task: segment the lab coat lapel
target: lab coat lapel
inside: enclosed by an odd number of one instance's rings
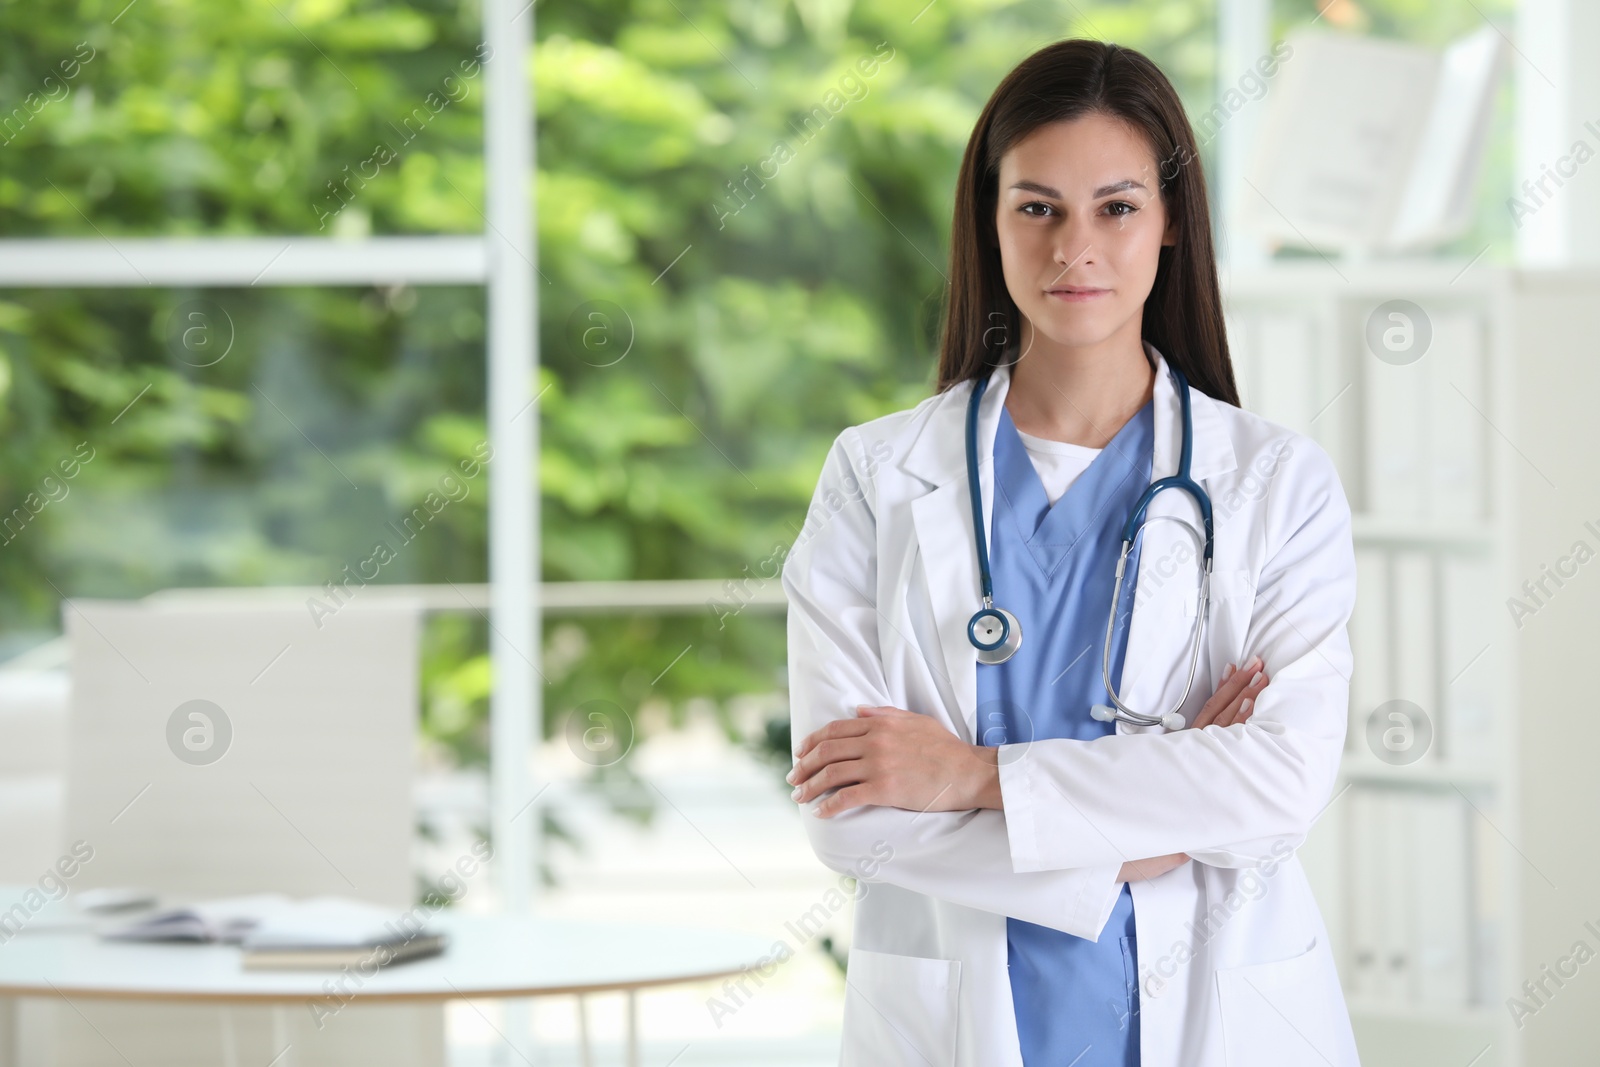
[[[967,623],[981,605],[981,581],[977,562],[965,451],[965,418],[974,382],[963,383],[946,391],[901,465],[904,469],[938,486],[912,502],[912,514],[929,598],[936,619],[945,677],[957,702],[969,743],[976,743],[976,654],[967,634]],[[978,436],[979,474],[986,536],[992,525],[994,475],[993,441],[1009,384],[1009,368],[996,369],[980,402]]]

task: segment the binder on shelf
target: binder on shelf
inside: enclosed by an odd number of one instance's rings
[[[1426,411],[1423,416],[1426,446],[1426,509],[1430,518],[1447,523],[1481,521],[1485,516],[1487,453],[1486,417],[1490,407],[1484,390],[1483,327],[1479,314],[1465,310],[1435,311],[1431,317],[1433,338],[1430,350],[1421,362],[1427,368]]]
[[[1415,847],[1411,855],[1415,925],[1413,951],[1417,1002],[1427,1006],[1466,1007],[1470,1001],[1472,981],[1470,896],[1468,889],[1473,868],[1469,862],[1467,808],[1458,793],[1419,792],[1405,798]]]
[[[1394,630],[1393,697],[1408,701],[1418,706],[1427,717],[1432,737],[1419,755],[1414,754],[1403,762],[1409,764],[1432,762],[1438,757],[1433,742],[1437,741],[1440,706],[1437,684],[1438,668],[1435,601],[1434,558],[1430,551],[1409,549],[1396,552],[1393,558],[1393,623]],[[1424,744],[1421,724],[1413,723],[1413,743]]]
[[[1363,435],[1360,405],[1361,390],[1355,387],[1353,364],[1349,361],[1349,348],[1342,340],[1338,324],[1340,315],[1338,302],[1323,303],[1307,313],[1307,322],[1311,329],[1312,363],[1309,387],[1311,399],[1308,431],[1333,460],[1342,485],[1353,506],[1366,499],[1364,490],[1363,451],[1359,443]]]
[[[1347,804],[1345,829],[1347,882],[1345,895],[1348,918],[1346,965],[1343,969],[1345,983],[1352,996],[1365,1000],[1376,1000],[1388,995],[1387,970],[1381,967],[1386,880],[1384,872],[1386,848],[1384,828],[1379,805],[1380,793],[1353,785],[1343,803]]]
[[[1355,552],[1357,593],[1349,629],[1353,656],[1350,717],[1346,749],[1363,758],[1367,756],[1366,723],[1372,712],[1390,696],[1392,634],[1390,628],[1390,603],[1392,584],[1389,575],[1389,556],[1383,550],[1371,547],[1358,547]]]
[[[1474,769],[1490,768],[1496,759],[1494,713],[1496,686],[1502,661],[1495,634],[1494,570],[1490,561],[1479,557],[1448,555],[1440,559],[1441,653],[1442,756],[1451,764]]]
[[[1334,330],[1328,304],[1289,304],[1279,301],[1271,303],[1230,303],[1224,313],[1231,358],[1242,407],[1273,422],[1311,437],[1329,453],[1353,505],[1361,500],[1360,454],[1348,444],[1356,425],[1349,408],[1355,400],[1343,398],[1350,384],[1350,370],[1343,363],[1337,341],[1327,340]]]
[[[1378,516],[1421,520],[1425,517],[1424,459],[1426,448],[1424,417],[1429,374],[1426,364],[1429,355],[1410,363],[1395,365],[1366,354],[1362,362],[1366,439],[1365,509]]]
[[[1499,948],[1506,927],[1501,918],[1505,909],[1502,894],[1507,845],[1488,821],[1469,809],[1469,845],[1473,875],[1469,890],[1473,943],[1471,966],[1473,1004],[1498,1005],[1503,995],[1499,980],[1499,969],[1503,959],[1510,957]]]
[[[1483,1002],[1480,992],[1491,979],[1483,957],[1485,943],[1496,935],[1479,888],[1484,878],[1469,808],[1457,793],[1419,789],[1354,787],[1346,796],[1346,917],[1345,983],[1355,1000],[1394,1007],[1461,1008]]]
[[[1447,524],[1482,521],[1487,515],[1488,438],[1484,326],[1481,315],[1470,308],[1430,308],[1431,341],[1426,351],[1412,362],[1394,365],[1366,354],[1362,362],[1366,425],[1366,508],[1375,515]]]
[[[1383,790],[1376,793],[1382,835],[1384,866],[1379,948],[1381,979],[1386,998],[1395,1003],[1414,1003],[1416,999],[1415,963],[1413,945],[1417,919],[1417,880],[1415,866],[1416,847],[1411,806],[1417,798],[1407,792]]]

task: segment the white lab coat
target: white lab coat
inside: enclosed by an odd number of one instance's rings
[[[1181,710],[1189,720],[1214,692],[1224,666],[1261,654],[1272,678],[1248,723],[1171,732],[1127,727],[1096,741],[1045,739],[1003,750],[1000,775],[1004,809],[920,813],[876,805],[804,821],[814,851],[829,868],[859,878],[845,1005],[841,1067],[1022,1067],[1007,968],[1006,915],[1097,940],[1118,894],[1121,862],[1185,851],[1193,860],[1158,878],[1134,882],[1143,1067],[1347,1067],[1359,1062],[1326,931],[1295,849],[1330,798],[1345,737],[1351,654],[1346,628],[1356,591],[1350,508],[1329,455],[1311,439],[1193,390],[1193,476],[1213,498],[1215,541],[1212,606],[1194,682]],[[965,628],[980,599],[964,448],[969,381],[906,410],[843,431],[832,445],[801,533],[784,563],[793,743],[860,704],[896,706],[934,717],[966,742],[977,743],[976,658]],[[1145,527],[1122,680],[1124,700],[1138,710],[1169,709],[1183,686],[1196,604],[1197,547],[1179,524],[1161,520]],[[1163,357],[1146,345],[1155,363],[1153,472],[1159,477],[1177,471],[1181,412]],[[1010,378],[1001,368],[980,404],[979,459],[986,527],[992,510],[992,443]],[[1148,511],[1200,523],[1189,495],[1165,490]]]

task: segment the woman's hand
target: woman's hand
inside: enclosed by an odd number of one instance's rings
[[[1221,682],[1212,698],[1202,708],[1188,728],[1199,728],[1211,725],[1226,726],[1247,721],[1254,709],[1256,696],[1269,684],[1261,657],[1255,656],[1240,671],[1231,663],[1224,670]],[[1119,874],[1119,881],[1128,882],[1154,878],[1176,868],[1189,860],[1188,854],[1179,853],[1124,863]]]
[[[856,717],[832,721],[805,738],[797,752],[798,762],[785,779],[796,786],[792,798],[803,804],[831,788],[842,787],[813,810],[818,817],[828,817],[853,807],[872,804],[918,811],[947,811],[1000,806],[996,747],[966,744],[933,718],[898,708],[861,706]]]
[[[1246,721],[1254,710],[1255,699],[1270,681],[1264,670],[1264,664],[1260,656],[1255,656],[1239,671],[1230,663],[1224,670],[1221,681],[1214,695],[1202,708],[1189,727],[1198,728],[1211,725],[1226,726]]]

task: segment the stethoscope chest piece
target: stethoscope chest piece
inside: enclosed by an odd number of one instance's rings
[[[980,609],[969,619],[968,632],[970,641],[977,650],[977,659],[981,664],[994,665],[1003,663],[1010,659],[1020,647],[1022,640],[1021,624],[1014,615],[1003,609],[994,607],[990,604]]]

